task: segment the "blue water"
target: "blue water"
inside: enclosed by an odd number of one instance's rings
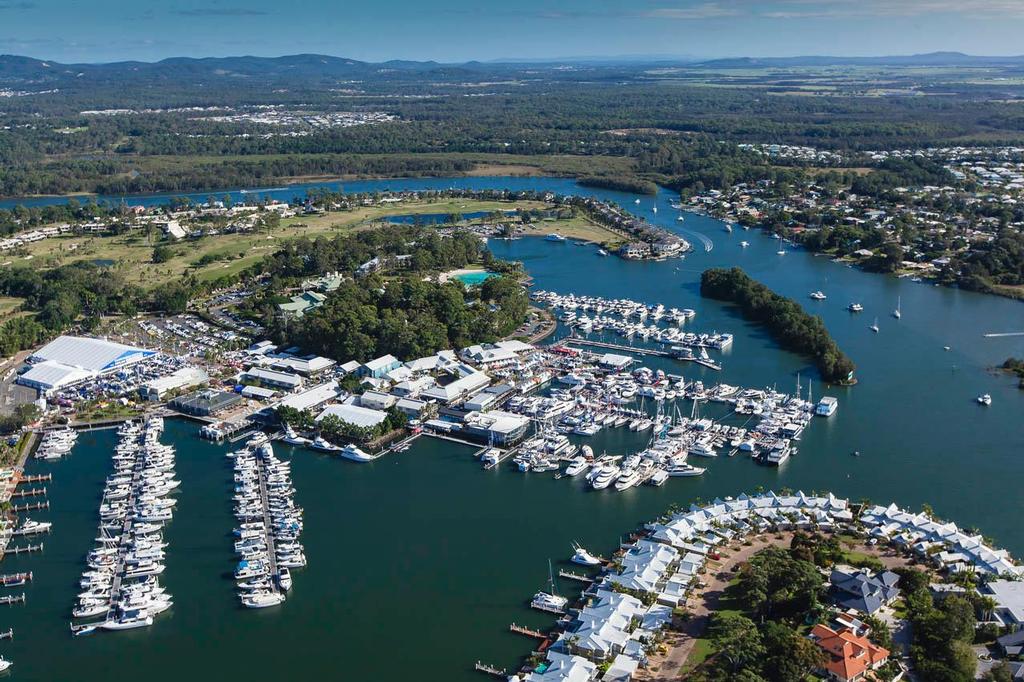
[[[484,272],[480,272],[468,273],[455,275],[455,278],[458,279],[468,286],[473,286],[481,284],[488,279],[495,276],[495,273]]]
[[[98,679],[116,667],[120,676],[163,682],[190,676],[206,679],[281,680],[343,675],[348,679],[408,680],[420,677],[470,682],[481,679],[471,668],[476,658],[511,667],[532,643],[507,631],[509,622],[548,627],[552,618],[527,610],[526,601],[547,579],[547,557],[564,562],[574,539],[603,554],[613,548],[621,535],[673,505],[764,488],[818,490],[915,508],[927,502],[943,517],[980,530],[1019,556],[1024,554],[1024,502],[1019,492],[1024,456],[1024,395],[1013,378],[988,370],[1010,355],[1024,356],[1024,337],[982,338],[983,331],[1024,331],[1024,307],[1014,301],[862,272],[795,249],[779,257],[775,241],[754,231],[724,232],[722,222],[688,213],[681,223],[666,191],[653,198],[579,187],[572,180],[535,178],[460,178],[345,182],[346,191],[458,187],[532,189],[599,196],[617,203],[699,244],[684,260],[653,263],[599,257],[594,247],[529,238],[490,243],[497,256],[522,261],[538,288],[640,300],[697,310],[691,329],[734,332],[734,347],[721,355],[722,373],[660,359],[643,363],[704,381],[792,389],[813,379],[815,396],[834,395],[841,401],[835,417],[815,420],[798,444],[800,452],[781,468],[761,467],[740,456],[707,461],[707,475],[624,492],[586,492],[581,482],[503,469],[484,473],[465,447],[423,439],[406,453],[359,465],[280,447],[292,458],[297,499],[306,509],[304,537],[310,566],[297,574],[294,593],[282,608],[254,614],[238,609],[225,573],[230,569],[230,475],[221,448],[196,440],[194,426],[170,422],[165,440],[179,445],[180,502],[168,535],[170,545],[166,582],[176,601],[173,611],[148,630],[70,640],[65,626],[82,560],[94,534],[101,482],[109,467],[112,433],[85,434],[70,460],[30,468],[53,471],[51,519],[57,524],[44,554],[5,558],[3,571],[36,570],[27,605],[0,613],[0,630],[13,624],[18,638],[0,649],[15,660],[17,680]],[[706,267],[740,265],[754,277],[821,316],[840,345],[856,362],[860,384],[849,389],[824,386],[807,358],[781,351],[762,329],[743,320],[734,307],[699,297],[699,276]],[[596,450],[620,453],[638,448],[637,435],[612,431],[590,440]],[[979,393],[991,393],[994,405],[984,409],[973,402]],[[844,310],[851,300],[865,305],[860,316]],[[824,302],[807,298],[817,288],[829,295]],[[889,316],[899,296],[904,318]],[[881,332],[867,330],[877,315]],[[302,193],[293,187],[281,199]]]

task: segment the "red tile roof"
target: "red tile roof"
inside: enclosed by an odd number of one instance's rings
[[[810,637],[830,656],[825,668],[841,680],[851,680],[884,663],[888,658],[890,651],[874,644],[865,637],[858,636],[847,628],[836,631],[826,626],[818,624],[811,630]]]

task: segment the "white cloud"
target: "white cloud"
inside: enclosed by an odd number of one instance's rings
[[[671,8],[667,7],[654,9],[644,12],[643,16],[651,18],[659,18],[681,20],[698,20],[736,16],[742,13],[737,7],[725,7],[717,2],[710,2],[689,7]]]

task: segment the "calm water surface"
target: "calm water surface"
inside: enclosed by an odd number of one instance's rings
[[[531,188],[601,195],[686,236],[700,249],[678,262],[638,263],[599,257],[594,248],[534,239],[491,243],[497,256],[524,261],[538,288],[641,300],[698,310],[690,329],[730,331],[737,336],[720,373],[660,360],[645,364],[709,381],[793,390],[798,376],[813,381],[814,394],[838,396],[841,406],[833,419],[816,419],[799,444],[800,453],[780,469],[762,468],[741,457],[710,460],[706,476],[621,493],[584,491],[581,482],[511,471],[483,472],[471,458],[472,448],[422,438],[410,451],[362,466],[278,445],[276,451],[292,459],[298,503],[305,507],[308,568],[296,572],[294,589],[284,607],[255,613],[238,608],[231,579],[230,469],[222,448],[197,439],[194,425],[169,420],[164,440],[178,447],[179,504],[166,534],[170,545],[164,582],[175,599],[175,607],[146,630],[71,639],[66,626],[84,556],[93,543],[102,480],[110,470],[112,431],[83,434],[72,456],[57,464],[30,464],[31,471],[53,471],[50,512],[38,515],[56,523],[43,554],[5,558],[2,572],[35,571],[26,606],[0,607],[0,628],[15,627],[16,640],[0,643],[0,652],[15,661],[14,676],[24,680],[96,679],[116,669],[119,676],[151,680],[210,679],[281,680],[326,675],[360,680],[483,679],[471,669],[477,658],[511,668],[532,642],[507,632],[509,622],[546,626],[551,620],[525,604],[546,579],[546,560],[564,561],[574,540],[607,553],[622,534],[670,506],[762,487],[816,489],[915,507],[927,501],[943,516],[979,529],[1019,555],[1024,554],[1019,487],[1024,451],[1024,394],[1011,378],[986,370],[1011,355],[1024,355],[1024,338],[983,339],[982,331],[1024,331],[1024,307],[1012,301],[868,274],[795,250],[778,257],[776,242],[755,232],[725,232],[719,221],[689,214],[679,223],[667,193],[655,198],[580,188],[567,179],[467,178],[344,183],[347,191],[457,186]],[[823,317],[839,344],[857,362],[860,385],[849,389],[827,388],[804,358],[784,352],[727,306],[698,297],[699,274],[706,267],[735,265]],[[590,440],[596,449],[621,452],[639,447],[637,435],[612,432]],[[978,393],[992,393],[994,405],[983,409],[973,402]],[[854,316],[843,309],[851,300],[863,303],[866,312]],[[823,303],[806,298],[816,288],[829,294]],[[904,319],[889,316],[900,296]],[[305,189],[290,188],[275,198],[291,198]],[[131,203],[158,202],[167,197],[151,196]],[[881,333],[867,330],[877,315]],[[697,235],[714,244],[707,253]]]

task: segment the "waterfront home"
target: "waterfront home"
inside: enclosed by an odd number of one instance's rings
[[[928,558],[940,568],[950,573],[972,571],[997,577],[1007,574],[1024,578],[1024,568],[1014,564],[1006,550],[991,548],[985,545],[981,535],[965,533],[954,524],[937,521],[922,513],[911,513],[892,504],[886,507],[876,505],[863,511],[859,520],[871,536],[884,541],[910,546],[924,558]]]
[[[640,600],[635,597],[600,587],[595,594],[596,600],[582,609],[576,618],[572,632],[567,635],[572,649],[585,655],[595,661],[605,661],[622,651],[631,635],[635,620],[641,618],[646,610]]]
[[[1024,628],[1024,582],[1013,580],[993,580],[983,584],[977,589],[980,595],[992,598],[996,604],[993,614],[993,619],[1001,625],[1015,631]]]
[[[538,667],[537,671],[532,672],[526,676],[525,682],[590,682],[596,679],[598,670],[596,664],[581,657],[562,653],[555,651],[550,651],[547,656],[546,663]]]
[[[814,626],[808,636],[824,651],[828,658],[821,671],[830,679],[840,682],[855,682],[868,678],[871,672],[881,667],[888,661],[890,651],[876,645],[867,638],[847,629],[834,630],[824,625],[819,624]]]
[[[838,604],[846,609],[851,609],[871,615],[897,599],[900,591],[896,586],[900,576],[887,570],[875,576],[869,571],[837,566],[832,572],[829,579],[834,596]]]
[[[402,363],[390,353],[367,362],[360,366],[357,374],[361,377],[383,378],[388,372],[399,367]]]
[[[622,567],[619,573],[609,576],[608,581],[628,589],[657,595],[662,591],[673,572],[680,555],[678,550],[670,546],[646,539],[642,539],[635,542],[620,559]]]

